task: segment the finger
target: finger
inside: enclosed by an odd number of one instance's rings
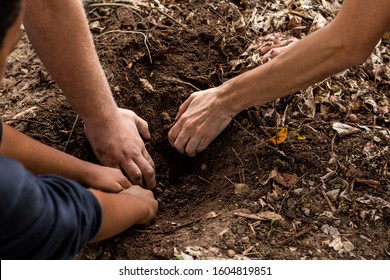
[[[128,160],[122,164],[121,163],[121,167],[129,179],[131,183],[131,184],[143,186],[142,173],[140,169],[137,165],[133,160]]]
[[[191,95],[179,108],[178,112],[175,118],[176,121],[180,118],[185,111],[186,111],[193,99],[193,95]]]
[[[174,144],[179,133],[180,133],[182,125],[180,119],[170,130],[168,133],[168,140],[171,146],[173,147],[175,146]]]
[[[143,157],[147,160],[150,165],[152,166],[153,170],[155,170],[155,165],[153,160],[152,159],[152,158],[146,149],[146,147],[142,152]]]
[[[136,124],[138,130],[141,136],[146,139],[150,139],[151,137],[149,129],[148,124],[146,121],[139,117],[137,117]]]
[[[185,147],[185,152],[188,156],[195,157],[197,154],[198,147],[200,142],[202,138],[199,134],[198,132],[197,134],[193,135],[188,141]]]
[[[175,141],[173,146],[181,153],[184,154],[186,149],[187,144],[190,138],[190,134],[185,132],[182,130],[181,130]]]
[[[196,153],[199,153],[205,150],[211,142],[211,141],[215,139],[209,139],[205,137],[203,137],[199,142],[198,146],[196,150]]]
[[[122,176],[122,179],[121,177],[119,181],[118,179],[118,182],[121,188],[121,190],[130,188],[132,185],[131,183],[126,176]]]
[[[156,185],[155,172],[154,168],[145,157],[140,157],[136,159],[135,158],[135,162],[138,167],[142,173],[142,180],[143,184],[142,186],[147,189],[153,189]]]
[[[280,46],[280,44],[275,44],[273,45],[267,46],[260,49],[260,55],[263,55],[267,53],[271,50],[277,48],[281,47]]]

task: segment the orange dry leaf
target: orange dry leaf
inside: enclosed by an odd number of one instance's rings
[[[273,137],[268,139],[267,142],[268,143],[275,146],[279,144],[280,144],[285,141],[287,137],[288,127],[287,125],[279,131],[276,136]]]

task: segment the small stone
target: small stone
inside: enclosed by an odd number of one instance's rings
[[[358,121],[360,119],[354,114],[349,114],[348,117],[347,117],[350,122],[354,122],[354,123]]]
[[[201,169],[202,171],[206,171],[207,169],[207,164],[203,163],[202,162]]]
[[[236,254],[234,250],[229,249],[227,252],[227,255],[231,258],[233,258]]]
[[[347,242],[343,242],[343,246],[345,251],[346,252],[348,253],[353,251],[355,247],[354,248],[354,244],[353,244],[349,241],[345,241]]]
[[[244,238],[243,236],[241,240],[242,242],[243,243],[249,243],[250,239],[248,236],[244,236]]]
[[[293,190],[293,194],[297,196],[302,196],[304,192],[304,189],[302,188],[298,188]]]
[[[335,190],[331,190],[326,193],[329,198],[333,201],[336,202],[337,200],[337,198],[340,192],[340,189],[333,189]]]
[[[310,216],[311,210],[308,208],[303,207],[302,210],[304,214],[304,215],[309,216]]]

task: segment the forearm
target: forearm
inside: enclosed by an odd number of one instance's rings
[[[351,66],[361,63],[366,59],[390,23],[389,9],[390,9],[389,1],[379,0],[374,3],[359,0],[357,1],[345,1],[343,7],[335,20],[327,26],[303,39],[269,62],[231,80],[221,86],[220,94],[225,101],[232,109],[233,114],[254,105],[260,105],[305,88]],[[383,5],[387,5],[388,9],[384,9]],[[361,13],[362,8],[365,12]]]
[[[93,123],[94,121],[108,119],[115,113],[116,105],[111,93],[110,88],[97,56],[84,11],[80,0],[57,1],[47,0],[28,0],[26,4],[24,23],[28,36],[38,55],[52,76],[63,91],[70,103],[79,114],[84,122]],[[96,112],[99,112],[99,118],[96,117]]]
[[[148,208],[142,200],[135,195],[124,192],[118,193],[117,194],[105,193],[95,190],[91,190],[99,202],[102,210],[102,221],[100,229],[98,233],[92,241],[94,242],[106,239],[114,236],[120,233],[134,225],[140,223],[148,217]]]
[[[93,163],[86,162],[41,143],[21,133],[9,126],[3,123],[3,135],[0,147],[0,155],[14,159],[20,162],[31,172],[36,175],[43,174],[53,174],[65,177],[86,184],[90,175],[89,172],[93,167]]]

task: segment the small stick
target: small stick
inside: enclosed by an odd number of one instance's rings
[[[328,196],[322,188],[320,188],[320,191],[323,196],[325,199],[333,214],[334,213],[337,211],[336,209],[331,202]]]
[[[198,88],[192,84],[188,82],[182,80],[178,78],[172,77],[163,77],[164,80],[174,82],[181,84],[184,84],[190,86],[196,90],[199,91],[200,91],[202,90]]]
[[[244,166],[244,165],[241,159],[238,154],[235,150],[236,149],[232,148],[233,151],[239,160],[242,166]]]
[[[181,23],[171,16],[163,11],[157,8],[155,8],[156,10],[176,23],[182,27],[187,31],[191,33],[194,32],[188,28],[188,27]]]
[[[216,187],[216,186],[206,179],[200,176],[198,176],[198,178],[204,181],[214,187]]]
[[[252,245],[252,246],[249,247],[249,248],[242,252],[242,256],[243,254],[244,256],[248,254],[249,252],[255,248],[256,247]]]
[[[278,245],[283,246],[288,244],[298,238],[315,229],[316,227],[316,225],[311,225],[313,226],[310,226],[301,230],[301,231],[294,235],[286,239],[278,244]]]
[[[78,121],[79,117],[79,115],[77,115],[72,127],[71,131],[68,138],[64,148],[63,151],[64,152],[65,152],[72,136],[76,125]]]
[[[143,33],[138,31],[134,31],[116,30],[112,30],[110,31],[105,32],[98,36],[98,38],[104,35],[112,33],[117,33],[134,34],[139,34],[143,36],[144,36],[144,43],[147,49],[151,65],[153,63],[150,51],[148,44],[148,40],[147,36]]]
[[[240,128],[241,128],[248,134],[253,137],[258,141],[259,141],[259,138],[255,135],[250,132],[237,121],[233,118],[232,119],[236,124],[240,126]]]

